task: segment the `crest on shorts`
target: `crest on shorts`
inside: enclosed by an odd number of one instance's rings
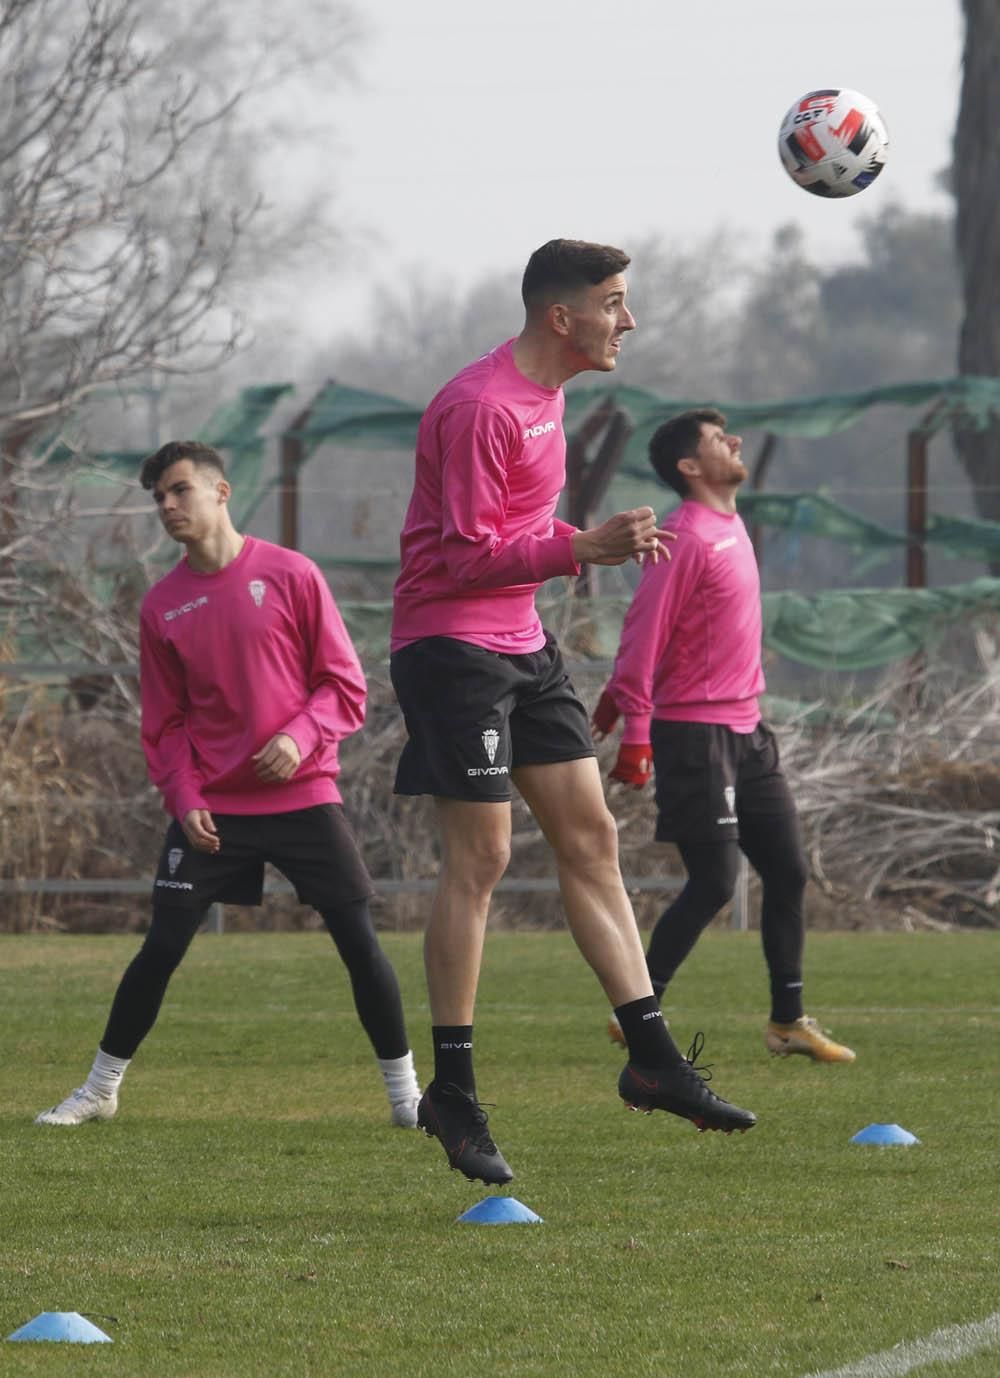
[[[491,728],[483,731],[482,736],[483,746],[491,766],[494,762],[499,743],[499,732],[495,729]]]
[[[172,848],[167,855],[167,861],[170,877],[174,876],[181,861],[184,854],[183,849],[177,848]]]
[[[249,580],[248,588],[255,604],[259,609],[262,605],[266,590],[266,585],[264,581],[257,579]]]
[[[735,807],[735,789],[731,786],[724,787],[724,795],[727,811],[732,814]]]

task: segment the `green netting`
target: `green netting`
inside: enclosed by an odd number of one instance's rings
[[[895,384],[850,394],[833,394],[753,404],[698,398],[665,399],[643,389],[624,387],[580,387],[567,392],[567,429],[571,429],[597,404],[611,395],[635,428],[623,452],[622,469],[639,476],[648,471],[647,451],[650,437],[661,423],[678,412],[701,406],[713,406],[725,413],[729,427],[735,431],[757,429],[783,435],[816,438],[827,437],[854,426],[873,405],[934,408],[932,414],[920,419],[920,427],[927,435],[957,424],[973,429],[985,429],[1000,417],[1000,378],[966,375],[948,379]]]
[[[648,468],[648,437],[666,417],[696,405],[717,405],[725,412],[733,429],[761,428],[779,434],[819,437],[831,435],[856,423],[871,406],[890,404],[931,410],[919,423],[928,434],[957,422],[973,428],[985,427],[1000,414],[1000,379],[964,375],[956,378],[890,385],[861,392],[751,404],[662,397],[643,389],[625,386],[577,387],[567,393],[567,429],[572,431],[594,407],[610,398],[627,414],[634,428],[611,489],[619,507],[647,503],[664,512],[674,499]],[[422,409],[387,395],[330,382],[315,396],[298,428],[287,433],[301,437],[307,457],[326,441],[370,449],[412,449]],[[864,559],[863,571],[907,542],[907,537],[849,511],[821,493],[780,494],[744,492],[738,500],[747,520],[845,543]],[[245,523],[278,481],[260,482],[265,440],[259,429],[291,384],[271,384],[243,389],[236,401],[219,408],[199,437],[233,453],[234,477],[245,505],[238,519]],[[1000,524],[949,517],[931,517],[925,539],[953,555],[990,561],[1000,557]],[[91,481],[135,475],[142,453],[105,451],[86,472]]]
[[[878,405],[933,408],[933,413],[920,421],[928,435],[956,423],[982,430],[1000,416],[1000,378],[970,376],[895,384],[850,394],[834,394],[752,404],[701,398],[665,398],[642,388],[623,386],[572,387],[566,394],[566,425],[570,432],[592,408],[610,398],[625,412],[635,429],[625,451],[624,468],[642,476],[648,472],[646,453],[650,434],[662,421],[679,411],[698,406],[715,406],[724,411],[733,429],[761,429],[779,434],[818,438],[830,436],[857,423],[869,408]],[[315,398],[303,423],[292,433],[304,438],[309,453],[324,441],[350,442],[357,446],[388,449],[412,447],[423,409],[393,397],[329,382]]]
[[[63,444],[54,448],[49,458],[50,463],[60,465],[73,463],[77,466],[73,472],[73,482],[82,485],[104,485],[136,480],[139,468],[148,451],[111,450],[84,457]]]
[[[752,404],[688,398],[666,399],[644,389],[625,386],[576,387],[567,392],[566,426],[570,433],[594,407],[610,398],[626,413],[635,429],[626,446],[611,489],[619,508],[647,503],[665,512],[674,499],[650,470],[647,456],[649,436],[662,421],[679,411],[701,405],[718,405],[734,429],[765,429],[778,434],[825,437],[852,426],[873,406],[885,404],[929,409],[919,424],[928,434],[955,423],[981,429],[1000,416],[1000,379],[972,376],[961,377],[890,385],[852,394],[830,395]],[[307,456],[329,441],[370,449],[412,448],[422,409],[389,396],[330,382],[317,395],[295,434],[303,439]],[[909,538],[860,516],[821,493],[780,494],[744,492],[738,500],[747,520],[819,536],[848,545],[862,560],[860,572],[889,557]],[[1000,524],[937,516],[929,521],[926,539],[954,556],[992,561],[1000,556]],[[251,506],[255,508],[265,493],[258,493]]]
[[[793,661],[820,669],[851,671],[869,669],[902,660],[927,647],[956,622],[977,615],[1000,615],[1000,579],[983,577],[966,584],[933,589],[874,589],[838,590],[806,595],[788,592],[769,592],[762,596],[765,646]],[[575,600],[569,608],[566,595],[539,597],[539,609],[548,625],[562,626],[567,614],[586,623],[588,652],[599,658],[612,656],[617,647],[622,621],[630,600],[628,595]],[[390,602],[339,602],[339,606],[358,649],[371,656],[387,655],[391,609]]]
[[[737,495],[738,508],[748,525],[761,525],[830,540],[848,546],[857,558],[854,573],[862,573],[898,552],[910,542],[907,534],[890,529],[857,514],[822,493],[773,493],[743,492]],[[968,518],[933,516],[929,518],[924,542],[955,558],[986,561],[1000,560],[1000,523]],[[616,479],[608,489],[612,505],[618,511],[641,505],[652,505],[661,516],[678,506],[679,498],[669,490],[633,478]],[[399,566],[396,557],[362,556],[341,557],[327,554],[312,556],[324,568],[347,567],[389,569]]]
[[[241,453],[264,448],[266,438],[260,434],[261,428],[271,415],[279,400],[294,389],[294,384],[285,383],[252,386],[242,389],[235,401],[221,406],[201,430],[197,438],[214,447]]]
[[[926,541],[957,557],[990,561],[1000,560],[1000,523],[983,520],[942,516],[931,516],[927,523]]]
[[[906,658],[929,645],[951,625],[974,614],[1000,614],[1000,579],[982,577],[967,584],[931,589],[841,590],[806,596],[792,592],[777,592],[764,595],[764,645],[798,662],[820,668],[857,670],[880,666]]]
[[[805,493],[785,494],[757,492],[742,492],[737,495],[738,509],[748,524],[762,524],[819,536],[847,545],[859,553],[882,549],[894,551],[907,539],[899,533],[858,515],[821,493]]]
[[[328,382],[309,406],[305,420],[287,434],[301,438],[308,456],[323,442],[350,443],[354,448],[384,449],[413,448],[423,409],[389,396]]]
[[[294,389],[292,384],[253,385],[242,389],[235,400],[221,405],[194,438],[230,453],[229,471],[240,488],[250,494],[259,487],[267,437],[259,433],[281,397]],[[142,461],[150,451],[104,450],[92,455],[82,455],[63,444],[54,447],[49,457],[49,463],[64,465],[75,462],[73,481],[86,485],[116,483],[124,481],[135,482]]]

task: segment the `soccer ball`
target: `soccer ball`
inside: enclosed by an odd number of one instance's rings
[[[889,139],[885,124],[875,103],[856,91],[843,87],[811,91],[793,105],[783,119],[779,134],[779,153],[785,170],[798,185],[818,196],[837,198],[854,195],[868,187],[880,173],[886,160]]]

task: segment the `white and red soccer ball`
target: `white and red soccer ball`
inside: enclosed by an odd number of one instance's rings
[[[829,88],[810,92],[794,103],[783,119],[779,134],[779,152],[785,170],[797,184],[813,194],[829,198],[853,196],[868,187],[881,172],[886,159],[889,141],[886,126],[875,103],[857,91],[845,88]]]

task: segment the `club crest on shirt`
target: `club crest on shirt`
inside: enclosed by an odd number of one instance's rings
[[[248,587],[251,596],[256,606],[260,608],[262,605],[266,591],[266,585],[264,581],[257,579],[249,580]]]

